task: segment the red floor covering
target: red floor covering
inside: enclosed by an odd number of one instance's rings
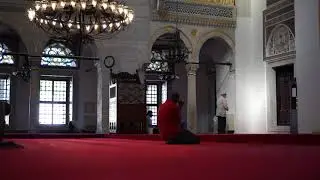
[[[159,141],[143,141],[107,138],[106,139],[16,139],[15,142],[24,145],[25,149],[4,149],[0,150],[0,180],[19,180],[23,179],[32,180],[90,180],[96,178],[103,180],[164,180],[168,179],[183,180],[234,180],[320,180],[320,146],[242,144],[205,142],[199,145],[186,146],[178,145],[166,145]]]

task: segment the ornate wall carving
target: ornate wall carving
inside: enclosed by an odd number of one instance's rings
[[[277,6],[271,6],[266,9],[263,14],[264,14],[264,60],[270,62],[278,61],[282,60],[295,59],[295,25],[294,0],[279,0],[273,2],[277,4]]]
[[[191,2],[196,3],[207,4],[220,5],[231,6],[235,5],[235,0],[181,0],[179,1]]]
[[[290,29],[289,27],[284,24],[280,24],[275,27],[274,28],[270,35],[266,45],[266,57],[270,57],[280,55],[286,53],[294,52],[295,50],[295,39],[294,35]]]
[[[118,103],[121,104],[145,104],[145,92],[144,85],[136,83],[118,83]]]
[[[178,2],[175,0],[156,0],[155,5],[153,9],[152,21],[159,21],[176,22],[184,24],[200,26],[208,26],[228,28],[235,28],[236,24],[236,12],[234,6],[229,6],[218,4],[208,3],[204,3],[192,1],[182,1]]]

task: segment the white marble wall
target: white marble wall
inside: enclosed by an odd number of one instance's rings
[[[235,71],[236,80],[236,112],[235,129],[236,133],[267,133],[267,118],[266,95],[266,71],[265,64],[263,61],[263,35],[262,12],[266,7],[266,0],[239,0],[235,3],[237,4],[238,12],[237,25],[235,38],[236,45],[235,66],[236,72]]]
[[[319,73],[320,63],[319,58],[320,54],[319,50],[320,46],[320,34],[319,29],[320,15],[319,13],[320,5],[318,0],[311,0],[305,1],[295,0],[295,8],[296,50],[296,70],[298,93],[298,129],[299,133],[307,133],[320,132],[320,121],[319,116],[320,98],[320,94]]]

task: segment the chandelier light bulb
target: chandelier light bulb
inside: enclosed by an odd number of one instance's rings
[[[128,18],[130,22],[132,22],[134,17],[134,15],[131,11],[128,15]]]
[[[40,19],[40,23],[43,23],[43,19]]]
[[[48,21],[47,20],[43,21],[46,23],[44,24],[48,24]]]
[[[63,9],[64,8],[66,4],[66,2],[62,1],[61,0],[60,5]]]
[[[121,6],[118,10],[119,14],[121,14],[125,11],[124,10]]]
[[[57,5],[57,3],[56,2],[52,2],[51,5],[52,9],[55,10]]]
[[[115,5],[113,4],[111,4],[110,7],[113,12],[115,9]]]
[[[104,29],[108,26],[105,24],[103,24],[102,27]]]
[[[94,27],[94,28],[96,31],[99,27],[99,25],[95,24]]]
[[[41,7],[39,4],[36,4],[35,9],[38,11]]]
[[[87,32],[88,31],[90,31],[90,27],[91,28],[88,24],[86,27]]]
[[[54,25],[56,25],[56,21],[52,21],[52,25],[56,26]]]
[[[76,3],[75,1],[71,1],[70,3],[72,7],[75,7]]]
[[[124,11],[124,15],[127,15],[129,11],[126,7],[123,11]]]
[[[126,18],[125,21],[126,26],[127,25],[130,24],[129,18]]]
[[[92,6],[95,7],[96,7],[97,3],[97,1],[96,0],[92,0]]]
[[[36,14],[34,10],[30,9],[28,11],[28,17],[30,21],[33,21],[34,19]]]
[[[105,3],[102,4],[103,9],[107,9],[108,5]]]
[[[47,4],[42,4],[42,9],[45,10],[46,10],[47,6]]]
[[[72,27],[72,23],[68,23],[68,27],[71,28]]]
[[[82,2],[81,4],[81,8],[84,9],[86,9],[86,2]]]
[[[77,28],[78,29],[82,28],[81,27],[78,23]]]

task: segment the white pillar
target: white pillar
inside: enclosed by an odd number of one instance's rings
[[[320,57],[319,48],[319,37],[319,9],[320,7],[319,0],[306,0],[308,1],[295,0],[295,21],[296,43],[296,67],[295,67],[297,79],[298,97],[297,95],[298,105],[297,107],[298,111],[298,129],[299,133],[305,133],[320,132],[319,110],[320,104],[320,93],[319,75],[320,64],[319,55]]]
[[[97,85],[97,126],[96,133],[100,134],[104,134],[109,133],[109,91],[110,77],[110,73],[108,69],[104,66],[103,61],[99,61],[96,66],[97,66],[97,78],[98,76]]]
[[[187,117],[188,123],[187,121],[188,127],[188,128],[191,132],[196,133],[198,132],[197,123],[197,112],[196,89],[196,78],[197,72],[199,65],[197,64],[189,64],[186,66],[188,79],[187,98]]]
[[[236,0],[237,10],[237,27],[235,31],[235,65],[236,73],[235,71],[236,87],[235,98],[236,108],[235,110],[236,116],[234,123],[235,133],[251,133],[249,134],[263,133],[267,133],[267,125],[266,90],[266,68],[263,59],[263,11],[266,7],[266,0]]]

